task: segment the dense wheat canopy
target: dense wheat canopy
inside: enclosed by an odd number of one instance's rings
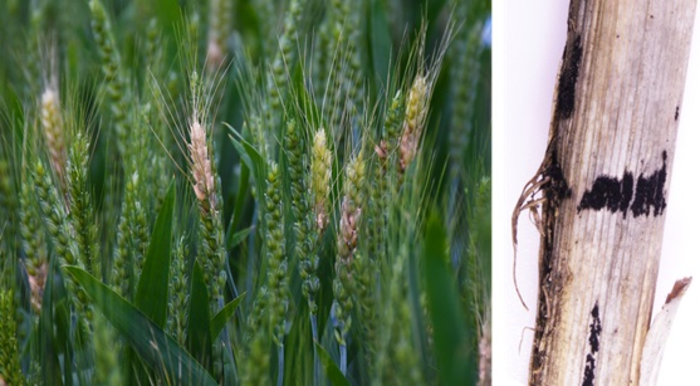
[[[121,384],[431,384],[444,383],[489,384],[490,352],[490,2],[366,0],[356,2],[307,0],[134,0],[0,1],[0,265],[0,383]]]

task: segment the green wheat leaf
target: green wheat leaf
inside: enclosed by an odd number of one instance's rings
[[[187,345],[190,353],[204,368],[211,369],[212,347],[212,338],[210,334],[209,301],[209,297],[200,264],[195,261],[193,268],[193,275],[190,296],[190,307],[188,319],[188,324]]]
[[[153,369],[162,373],[164,377],[177,384],[195,384],[213,386],[217,385],[216,381],[182,348],[159,327],[142,312],[84,270],[73,266],[63,268],[80,284],[96,306],[147,365]]]
[[[162,328],[165,324],[167,313],[168,285],[170,270],[166,267],[170,267],[173,212],[175,200],[175,183],[171,182],[169,189],[157,218],[151,238],[135,298],[135,305],[157,325]]]
[[[229,319],[232,317],[241,301],[245,295],[245,292],[238,297],[230,302],[222,309],[212,318],[210,326],[211,332],[211,336],[212,340],[216,339],[223,329]]]
[[[226,250],[230,250],[234,248],[238,245],[253,231],[254,227],[251,226],[235,233],[232,231],[227,232],[226,241]]]
[[[431,319],[434,333],[434,346],[439,368],[439,375],[441,383],[446,385],[475,384],[476,376],[473,365],[473,355],[468,348],[467,337],[465,329],[465,319],[462,313],[457,290],[455,286],[455,279],[448,266],[447,245],[447,235],[442,221],[436,211],[432,211],[427,226],[427,233],[425,239],[425,248],[423,252],[424,275]]]
[[[319,344],[315,343],[320,360],[328,378],[334,386],[348,386],[351,384],[349,382],[342,373],[335,362],[332,359],[329,353]]]

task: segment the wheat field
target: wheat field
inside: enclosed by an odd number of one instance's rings
[[[341,0],[79,0],[0,1],[0,278],[0,384],[103,385],[173,384],[242,385],[490,384],[491,172],[490,95],[490,1]]]

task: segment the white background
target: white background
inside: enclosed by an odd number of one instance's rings
[[[493,81],[494,167],[494,260],[493,264],[494,328],[493,376],[495,385],[518,385],[527,383],[527,373],[536,314],[538,234],[525,212],[519,221],[518,280],[519,288],[531,311],[527,313],[518,300],[511,274],[513,260],[510,220],[511,213],[525,183],[534,175],[544,155],[551,115],[552,101],[557,73],[565,42],[568,0],[513,1],[495,0],[494,5],[494,77]],[[676,280],[686,276],[696,276],[682,302],[673,325],[664,356],[658,385],[700,385],[700,367],[698,351],[700,347],[700,265],[698,241],[700,237],[700,183],[700,54],[700,13],[696,13],[695,27],[670,186],[660,269],[653,314],[657,313]]]

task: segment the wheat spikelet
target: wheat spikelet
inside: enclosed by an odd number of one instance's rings
[[[210,71],[215,71],[220,68],[223,63],[226,56],[226,40],[231,29],[231,14],[233,2],[230,0],[212,0],[209,5],[209,23],[207,43],[207,66]]]
[[[67,157],[66,152],[63,121],[60,112],[59,96],[57,91],[54,87],[50,86],[43,91],[41,98],[41,121],[49,153],[51,167],[58,178],[62,186],[64,186],[64,180]]]
[[[327,146],[325,130],[321,128],[316,133],[313,140],[312,151],[311,170],[312,192],[314,200],[314,208],[316,224],[319,234],[322,234],[328,222],[328,203],[329,185],[331,174],[330,168],[331,166],[331,153]]]
[[[427,104],[428,86],[426,77],[422,75],[417,75],[412,85],[406,105],[406,114],[404,122],[403,132],[401,137],[399,149],[400,153],[400,171],[403,173],[415,157],[427,114]]]
[[[102,71],[105,77],[104,81],[112,119],[112,123],[117,139],[117,149],[121,156],[125,156],[129,137],[129,128],[128,123],[130,111],[129,106],[130,97],[128,79],[121,69],[122,61],[117,47],[109,17],[101,1],[97,0],[90,0],[89,5],[92,17],[91,24],[94,37],[100,58]]]
[[[277,345],[282,345],[285,334],[284,326],[289,304],[289,298],[288,287],[289,283],[288,266],[288,261],[285,248],[283,206],[281,192],[281,178],[278,165],[271,161],[269,165],[269,170],[267,176],[267,185],[265,195],[267,236],[265,242],[268,266],[268,272],[267,285],[270,291],[269,305],[270,311],[270,324],[274,331],[273,339]]]
[[[34,183],[30,175],[22,182],[20,200],[20,233],[22,237],[22,244],[26,257],[25,264],[31,291],[31,302],[35,311],[39,314],[41,310],[44,288],[48,265],[48,253],[44,238],[44,233],[40,230],[41,222],[33,189]]]
[[[89,164],[89,142],[82,133],[78,132],[71,141],[67,171],[67,182],[70,199],[70,206],[71,219],[77,238],[78,245],[83,262],[93,273],[100,272],[100,263],[97,254],[97,227],[94,222],[94,208],[92,204],[88,186]]]
[[[350,265],[353,253],[357,247],[358,226],[362,210],[361,207],[365,169],[365,165],[362,153],[361,151],[348,165],[346,169],[345,195],[342,202],[341,213],[341,217],[339,227],[338,252],[340,258],[339,262],[345,265]]]
[[[337,320],[335,328],[335,337],[340,347],[341,355],[340,368],[344,375],[347,370],[347,336],[350,330],[352,322],[353,295],[356,289],[352,277],[352,267],[353,257],[356,252],[358,239],[358,231],[361,212],[361,207],[363,192],[364,175],[366,167],[363,157],[363,153],[361,150],[350,162],[346,167],[345,174],[344,196],[341,209],[338,237],[338,253],[335,266],[336,276],[333,282],[333,290],[335,301],[333,308],[333,312]]]
[[[46,220],[45,225],[54,247],[55,255],[59,260],[61,267],[74,265],[80,268],[85,269],[75,237],[75,232],[70,222],[64,206],[60,204],[58,189],[53,185],[52,179],[42,161],[38,160],[34,169],[33,178],[35,182],[36,192],[40,205],[41,212]],[[71,276],[67,274],[66,287],[77,307],[80,315],[88,320],[81,319],[81,323],[88,322],[92,319],[92,307],[83,288]]]
[[[216,211],[217,205],[217,200],[215,192],[214,179],[209,155],[205,130],[195,114],[194,113],[190,125],[190,142],[187,146],[190,153],[191,166],[194,183],[193,188],[196,196],[200,203],[203,214],[207,214],[211,210]]]
[[[210,159],[205,130],[195,113],[190,124],[190,142],[187,146],[190,153],[190,163],[193,180],[193,189],[199,204],[200,214],[200,227],[202,238],[202,252],[205,260],[203,265],[205,280],[208,284],[209,288],[212,312],[217,312],[219,307],[219,301],[222,297],[222,291],[226,281],[224,269],[225,255],[223,248],[223,227],[219,216],[218,205],[218,196],[215,183],[215,179]]]

